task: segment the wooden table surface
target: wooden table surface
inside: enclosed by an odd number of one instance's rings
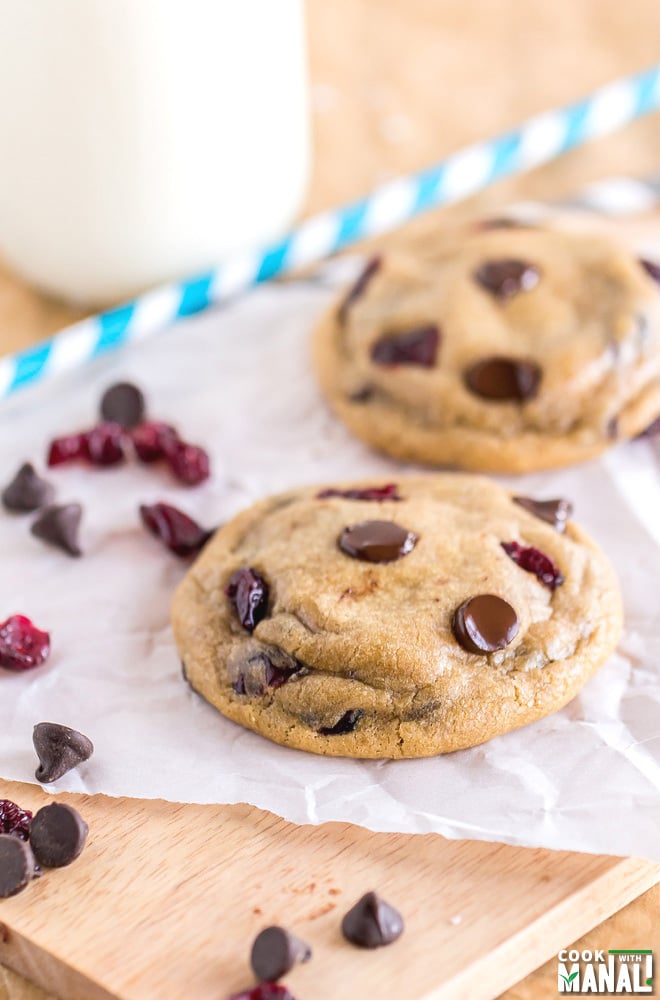
[[[657,60],[660,31],[660,4],[655,0],[578,0],[550,5],[546,0],[329,0],[308,0],[315,162],[306,211],[311,212],[363,194],[381,180],[429,164],[463,144],[493,134],[534,113],[577,98],[610,79],[645,68]],[[466,203],[443,210],[439,218],[449,221],[493,209],[519,198],[555,199],[574,193],[586,184],[611,175],[660,175],[660,123],[656,115],[520,178],[501,182]],[[43,298],[0,266],[0,349],[4,352],[34,342],[80,314],[67,305]],[[640,942],[660,950],[660,885],[582,938],[581,947],[627,947]],[[507,1000],[535,1000],[556,995],[556,966],[552,961],[506,993]],[[0,966],[0,1000],[45,1000],[46,995]]]

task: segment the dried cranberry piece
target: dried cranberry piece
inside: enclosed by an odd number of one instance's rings
[[[189,444],[181,440],[167,441],[165,447],[165,460],[176,478],[185,485],[192,486],[198,485],[207,479],[210,474],[210,460],[206,451],[198,446]]]
[[[35,668],[43,664],[49,656],[50,650],[50,634],[40,630],[24,615],[13,615],[0,624],[0,667],[12,671],[19,672]]]
[[[341,490],[332,488],[324,489],[317,494],[317,499],[323,499],[336,497],[343,498],[367,501],[381,501],[385,500],[396,501],[400,501],[403,499],[398,493],[398,488],[396,483],[389,483],[379,487],[355,488]]]
[[[163,503],[157,503],[152,505],[141,505],[139,509],[141,518],[146,528],[155,536],[160,539],[167,548],[175,554],[181,557],[186,557],[197,554],[210,538],[214,531],[202,528],[199,524],[182,511],[170,505]]]
[[[91,464],[103,467],[117,465],[125,460],[124,446],[124,430],[120,424],[115,422],[105,422],[98,425],[86,433],[86,457]]]
[[[168,446],[179,440],[177,431],[170,425],[162,422],[152,421],[144,421],[130,431],[130,438],[133,444],[138,460],[146,464],[152,463],[164,458]]]
[[[70,462],[87,458],[87,436],[84,432],[79,434],[67,435],[54,439],[50,444],[47,459],[47,466],[53,467]]]
[[[363,296],[371,280],[380,269],[382,265],[382,258],[379,256],[374,256],[367,263],[361,274],[347,293],[338,310],[338,318],[340,323],[344,324],[347,318],[350,308],[357,300]]]
[[[525,546],[514,541],[506,543],[501,543],[503,549],[517,565],[526,571],[534,574],[540,582],[553,591],[564,582],[564,577],[553,561],[541,551],[531,546]]]
[[[231,576],[225,592],[230,599],[241,623],[244,628],[251,632],[255,629],[257,624],[266,616],[269,593],[268,585],[262,576],[254,569],[250,567],[245,567],[235,571]]]
[[[272,656],[265,652],[257,653],[240,666],[232,686],[235,692],[240,695],[257,696],[262,695],[268,688],[277,689],[287,682],[291,677],[306,670],[303,664],[283,651],[279,651]]]
[[[321,735],[341,735],[350,733],[355,729],[358,723],[365,713],[363,709],[348,710],[332,727],[322,727],[318,730]]]
[[[414,365],[424,367],[431,367],[435,364],[440,338],[439,328],[433,323],[414,329],[392,334],[386,334],[375,341],[371,348],[370,357],[377,364],[386,366],[403,365]]]
[[[24,841],[28,840],[30,823],[32,819],[32,813],[28,810],[23,809],[11,800],[5,799],[0,799],[0,834],[15,835]]]
[[[640,263],[649,276],[656,282],[660,283],[660,264],[646,259],[640,259]]]
[[[262,983],[257,986],[230,996],[227,1000],[296,1000],[285,985],[274,983]]]

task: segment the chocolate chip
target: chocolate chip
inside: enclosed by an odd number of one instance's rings
[[[343,325],[346,321],[350,308],[357,300],[363,296],[371,279],[375,276],[382,266],[382,258],[379,256],[375,256],[368,261],[363,271],[346,295],[339,308],[338,313],[339,322]]]
[[[18,512],[31,512],[52,502],[55,492],[52,485],[38,475],[31,463],[24,463],[2,493],[2,503],[6,509]]]
[[[40,809],[35,815],[30,828],[30,843],[37,861],[46,867],[63,867],[73,862],[82,853],[88,833],[88,826],[79,814],[73,807],[60,803],[53,803]]]
[[[0,834],[0,898],[8,898],[22,891],[37,873],[33,853],[28,843],[11,834]]]
[[[452,622],[452,629],[455,637],[461,646],[468,651],[477,654],[487,654],[504,648],[514,639],[518,632],[518,620],[514,609],[503,599],[495,595],[485,594],[470,598],[456,609]]]
[[[511,400],[522,401],[532,398],[536,395],[541,378],[540,366],[533,362],[494,356],[481,360],[470,367],[465,374],[465,381],[469,389],[477,395],[490,400]]]
[[[653,280],[660,283],[660,263],[653,262],[645,259],[640,259],[640,263],[644,269]]]
[[[565,499],[557,499],[541,501],[521,496],[514,496],[513,501],[533,515],[550,524],[559,532],[564,532],[567,523],[573,512],[573,505]]]
[[[481,265],[474,274],[475,280],[483,287],[497,298],[504,301],[509,299],[519,292],[532,290],[538,283],[540,275],[538,269],[533,265],[517,259],[501,259],[486,262]]]
[[[72,556],[77,557],[82,554],[78,541],[79,528],[82,515],[82,507],[77,502],[65,505],[53,505],[45,508],[31,527],[31,534],[47,543],[60,548]]]
[[[439,328],[433,324],[428,324],[414,329],[396,333],[388,333],[376,340],[371,348],[370,355],[372,360],[377,364],[386,366],[403,365],[415,365],[423,367],[431,367],[435,364],[440,338]]]
[[[285,683],[295,674],[309,673],[304,665],[284,651],[275,647],[271,647],[268,652],[262,651],[251,656],[246,660],[235,664],[230,662],[229,673],[233,689],[238,695],[257,696],[263,695],[268,688],[277,689]]]
[[[341,716],[337,723],[330,727],[322,727],[318,730],[321,735],[330,736],[347,734],[354,731],[358,723],[365,713],[364,710],[357,709],[348,711]]]
[[[42,783],[49,783],[56,780],[81,763],[90,758],[94,750],[92,742],[83,734],[66,726],[54,723],[38,723],[33,730],[33,742],[40,764],[35,773],[37,780]]]
[[[338,540],[339,548],[349,556],[373,563],[388,563],[399,559],[412,551],[418,539],[414,533],[391,521],[374,520],[363,522],[344,528]]]
[[[306,962],[311,958],[312,952],[308,944],[281,927],[277,926],[271,926],[260,932],[256,938],[252,947],[250,962],[256,977],[261,981],[274,982],[290,971],[296,964]]]
[[[145,400],[142,391],[132,383],[122,382],[109,387],[103,394],[100,405],[100,412],[102,420],[120,424],[123,428],[130,429],[136,426],[144,420],[145,414]]]
[[[404,923],[400,913],[374,892],[368,892],[347,912],[342,921],[342,933],[349,942],[363,948],[376,948],[393,943],[402,935]]]

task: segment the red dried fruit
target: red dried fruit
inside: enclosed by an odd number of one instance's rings
[[[372,361],[382,366],[411,365],[425,367],[431,367],[435,364],[440,338],[440,330],[436,325],[431,324],[397,333],[385,334],[373,343],[370,354]]]
[[[341,490],[330,488],[320,491],[317,495],[317,499],[323,499],[336,497],[368,501],[381,501],[385,500],[396,501],[400,501],[404,498],[398,495],[397,483],[388,483],[381,487],[370,487],[362,489],[356,488]]]
[[[37,629],[30,619],[22,615],[13,615],[0,625],[0,667],[10,671],[19,672],[31,669],[42,665],[48,657],[50,652],[50,637],[49,633]]]
[[[117,465],[125,460],[124,443],[125,431],[119,423],[113,422],[105,422],[98,425],[86,433],[86,457],[91,464],[103,467]]]
[[[501,543],[503,549],[516,564],[526,571],[534,574],[540,582],[553,591],[564,582],[564,577],[553,561],[541,551],[531,546],[525,546],[514,541],[506,543]]]
[[[186,557],[197,554],[210,538],[214,531],[202,528],[199,524],[182,511],[170,505],[163,503],[158,503],[151,505],[141,505],[139,509],[141,518],[145,526],[155,537],[159,538],[168,549],[180,557]]]
[[[274,983],[262,983],[257,986],[230,996],[227,1000],[296,1000],[285,985]]]
[[[183,441],[177,440],[167,443],[165,450],[165,458],[168,465],[177,479],[184,484],[190,486],[198,485],[207,479],[210,474],[210,460],[206,451],[198,446],[189,444]]]
[[[250,567],[246,567],[236,570],[231,576],[225,592],[230,599],[241,623],[244,628],[251,632],[255,629],[257,624],[266,616],[269,593],[269,589],[265,580],[257,571]]]
[[[15,835],[24,841],[28,841],[30,823],[32,819],[32,813],[22,808],[12,801],[7,799],[0,799],[0,834],[4,834]]]
[[[87,458],[87,436],[83,432],[78,434],[68,435],[54,439],[50,444],[47,459],[47,466],[52,467],[56,466],[69,462]]]
[[[262,651],[252,656],[239,666],[231,686],[237,695],[260,696],[269,688],[275,689],[280,687],[296,674],[308,672],[304,665],[282,650],[275,650],[272,655]]]
[[[138,460],[146,464],[152,463],[164,458],[168,447],[179,439],[176,429],[170,425],[162,422],[152,421],[145,421],[133,428],[129,435],[134,447]]]

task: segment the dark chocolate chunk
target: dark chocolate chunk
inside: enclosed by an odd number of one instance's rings
[[[62,505],[53,505],[45,508],[31,527],[31,533],[45,542],[61,549],[76,558],[82,554],[78,541],[79,528],[82,516],[82,506],[77,503]]]
[[[474,274],[475,280],[484,288],[500,300],[507,300],[522,291],[528,291],[535,287],[538,283],[540,275],[538,269],[530,263],[516,259],[501,259],[486,262],[481,265]]]
[[[376,563],[388,563],[399,559],[412,551],[418,539],[417,535],[394,522],[388,521],[374,520],[363,522],[344,528],[339,538],[338,543],[341,550],[348,555],[361,560]]]
[[[54,498],[55,492],[54,487],[38,475],[31,463],[25,463],[20,468],[15,476],[2,493],[2,503],[6,509],[17,512],[31,512],[51,503]]]
[[[326,736],[343,735],[352,732],[356,727],[358,723],[365,713],[361,708],[347,711],[332,727],[320,727],[319,733]]]
[[[62,867],[71,863],[81,854],[87,838],[88,826],[79,814],[73,807],[60,803],[53,803],[40,809],[35,815],[30,828],[30,843],[37,861],[45,867]]]
[[[367,263],[363,271],[353,285],[349,290],[341,304],[338,311],[338,319],[341,324],[345,323],[351,306],[360,298],[364,295],[368,285],[371,280],[381,268],[383,259],[379,256],[374,256]]]
[[[341,489],[331,488],[325,489],[317,493],[317,499],[338,498],[343,498],[367,501],[399,501],[403,499],[398,493],[398,489],[396,483],[388,483],[382,486],[376,486],[361,488]]]
[[[233,689],[238,695],[257,696],[263,695],[268,688],[275,689],[282,686],[295,674],[308,673],[307,667],[281,649],[271,647],[269,651],[258,652],[237,665],[232,664],[230,668],[230,677]]]
[[[555,499],[542,501],[522,496],[514,496],[513,501],[533,515],[550,524],[559,532],[564,532],[567,523],[573,512],[572,504],[564,499]]]
[[[461,646],[469,652],[483,655],[505,648],[518,634],[518,620],[514,609],[503,599],[495,595],[483,594],[470,598],[458,607],[453,615],[452,628],[455,637]]]
[[[469,389],[477,395],[490,400],[506,400],[523,401],[532,398],[536,395],[541,378],[540,367],[534,362],[494,356],[477,362],[465,371],[465,381]]]
[[[306,962],[311,958],[312,952],[308,944],[281,927],[277,926],[271,926],[260,932],[253,943],[251,954],[251,965],[256,977],[262,981],[273,982],[285,975],[297,964]]]
[[[40,764],[35,773],[37,780],[42,783],[49,783],[56,780],[81,763],[89,759],[93,753],[94,749],[92,742],[82,733],[60,724],[43,722],[33,726],[33,742]]]
[[[646,259],[641,259],[640,263],[649,276],[656,282],[660,283],[660,263],[650,261]]]
[[[225,591],[233,605],[239,619],[245,629],[252,632],[260,621],[266,616],[268,603],[269,591],[268,585],[262,576],[254,569],[250,567],[245,567],[237,570],[232,574]]]
[[[34,856],[29,844],[18,837],[10,834],[0,834],[0,898],[7,898],[17,894],[25,888],[31,880],[37,874]]]
[[[342,933],[349,942],[363,948],[376,948],[393,943],[402,935],[404,923],[400,913],[374,892],[368,892],[347,912],[342,921]]]
[[[100,405],[101,420],[120,424],[123,428],[130,429],[141,423],[145,417],[145,400],[142,391],[132,383],[122,382],[111,386],[103,394]]]
[[[424,367],[431,367],[435,364],[440,338],[439,328],[433,324],[429,324],[414,329],[395,333],[387,333],[373,343],[370,353],[371,359],[377,364],[385,366],[406,365],[414,365]]]

